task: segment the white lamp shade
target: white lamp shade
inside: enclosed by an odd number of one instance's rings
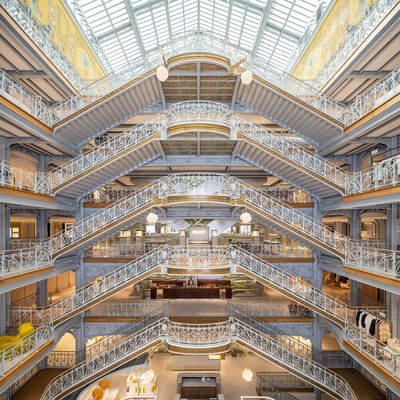
[[[158,215],[152,212],[147,215],[146,220],[148,224],[155,224],[158,220]]]
[[[248,85],[252,82],[253,78],[253,75],[251,71],[249,70],[245,70],[241,75],[241,81],[243,85]]]
[[[141,383],[143,383],[144,384],[153,382],[153,381],[155,377],[155,372],[151,369],[149,369],[144,372],[141,377]]]
[[[168,69],[164,66],[159,66],[156,71],[156,75],[158,79],[162,82],[166,81],[168,79],[169,75]]]
[[[254,374],[249,368],[247,368],[243,370],[242,375],[243,380],[247,382],[251,382],[253,378]]]
[[[250,213],[246,212],[245,212],[240,215],[240,219],[243,224],[249,224],[251,222],[252,218]]]

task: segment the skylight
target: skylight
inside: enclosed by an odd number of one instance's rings
[[[225,37],[232,43],[260,57],[277,70],[283,70],[318,8],[322,0],[149,0],[68,0],[72,10],[90,39],[96,41],[96,48],[101,48],[113,71],[120,71],[129,64],[141,58],[145,53],[166,43],[169,38],[197,31],[209,32],[216,36]]]

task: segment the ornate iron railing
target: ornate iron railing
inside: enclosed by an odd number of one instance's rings
[[[15,80],[3,70],[0,69],[0,94],[11,101],[19,107],[33,116],[47,125],[51,126],[53,122],[53,114],[50,108],[41,97],[33,94],[22,85]],[[20,3],[18,0],[0,0],[0,4],[11,2]]]
[[[163,340],[172,345],[187,348],[196,349],[212,345],[219,346],[229,344],[233,340],[239,340],[251,348],[256,349],[268,357],[281,363],[289,364],[293,368],[301,375],[316,382],[332,391],[345,400],[357,400],[351,388],[340,376],[309,359],[296,354],[273,338],[235,318],[225,322],[210,325],[174,323],[166,318],[160,318],[133,333],[101,353],[59,375],[49,384],[40,400],[49,400],[61,395],[70,388],[86,382],[106,368],[111,366],[118,361],[158,343]]]
[[[400,155],[396,155],[379,163],[370,169],[365,171],[360,171],[349,173],[348,172],[346,184],[346,195],[356,194],[380,189],[393,186],[400,185]]]
[[[199,121],[218,122],[230,127],[233,137],[238,131],[246,138],[257,142],[295,163],[299,165],[307,172],[315,175],[331,184],[338,192],[348,195],[392,186],[400,184],[400,156],[394,157],[378,164],[370,170],[358,172],[347,172],[326,160],[287,140],[267,130],[261,125],[256,124],[241,118],[225,106],[219,103],[202,101],[175,103],[166,111],[153,120],[139,125],[119,136],[106,141],[89,152],[83,154],[48,173],[33,173],[10,167],[8,163],[2,162],[1,167],[0,184],[47,194],[52,194],[54,190],[83,173],[107,161],[123,155],[127,149],[164,130],[169,126],[182,122]]]
[[[162,52],[167,58],[180,54],[195,52],[215,53],[227,57],[233,64],[244,56],[248,59],[243,65],[284,90],[323,111],[339,119],[344,111],[344,107],[321,92],[288,74],[273,70],[263,59],[248,54],[224,38],[220,38],[204,32],[193,32],[170,40],[159,49],[152,50],[146,54],[145,60],[131,65],[125,70],[102,78],[83,90],[80,95],[75,95],[59,103],[53,110],[60,120],[96,99],[144,73],[150,69],[162,64]]]
[[[325,84],[341,67],[379,24],[399,1],[395,0],[380,0],[375,3],[368,11],[365,17],[355,30],[351,33],[345,42],[340,46],[338,50],[324,66],[320,73],[318,75],[315,82],[316,87],[322,88]]]
[[[85,257],[101,258],[124,257],[137,257],[145,254],[155,249],[163,244],[167,244],[168,240],[166,237],[165,240],[161,240],[156,242],[145,242],[140,244],[132,243],[117,243],[119,242],[105,244],[101,243],[85,251]]]
[[[283,202],[288,203],[312,203],[313,200],[311,195],[298,189],[290,188],[284,188],[274,187],[272,188],[263,188],[263,192]]]
[[[275,327],[260,321],[258,316],[249,315],[246,307],[242,305],[240,308],[236,307],[235,303],[231,302],[229,305],[229,311],[231,316],[267,335],[272,337],[283,346],[288,348],[296,354],[319,363],[320,364],[330,368],[336,368],[343,367],[347,368],[352,366],[352,359],[345,351],[320,351],[304,343],[294,339],[293,337],[284,332],[275,325]]]
[[[12,396],[23,386],[37,374],[40,370],[40,368],[38,364],[36,364],[36,365],[29,369],[22,377],[17,380],[7,389],[4,392],[0,394],[0,400],[11,400]]]
[[[52,178],[54,188],[84,172],[96,166],[100,163],[113,158],[128,148],[135,145],[161,131],[163,127],[163,119],[159,116],[153,120],[139,125],[117,137],[108,140],[96,147],[90,152],[84,153],[74,159],[49,172]]]
[[[370,336],[364,331],[362,329],[358,329],[355,325],[349,325],[345,327],[344,338],[357,347],[359,351],[363,353],[366,357],[371,359],[375,365],[377,365],[388,371],[393,375],[400,378],[400,354],[392,350],[383,343]]]
[[[251,317],[257,317],[261,318],[266,317],[285,317],[289,318],[308,317],[312,317],[313,313],[310,309],[298,303],[287,301],[231,301],[229,305],[242,314],[244,313]]]
[[[261,125],[256,124],[241,118],[224,105],[219,103],[203,101],[174,103],[165,113],[161,114],[155,119],[141,124],[119,136],[108,140],[91,151],[83,154],[50,172],[54,188],[101,163],[117,156],[128,148],[177,123],[197,121],[204,121],[224,124],[230,128],[232,132],[239,132],[297,163],[307,170],[317,174],[340,187],[345,187],[346,172],[333,164],[280,136],[274,134]]]
[[[47,387],[45,391],[41,396],[41,400],[51,400],[61,395],[70,388],[76,385],[82,384],[86,381],[95,376],[106,368],[111,366],[122,359],[126,359],[131,354],[136,354],[147,349],[150,345],[156,345],[165,335],[168,328],[168,318],[161,318],[141,329],[139,329],[134,333],[124,338],[103,352],[93,357],[89,360],[80,363],[74,367],[56,377]]]
[[[300,244],[296,243],[292,243],[289,245],[285,245],[281,244],[277,245],[273,243],[264,242],[266,243],[245,242],[233,240],[232,243],[260,257],[277,257],[310,258],[314,257],[312,251],[308,248]]]
[[[7,347],[0,351],[0,376],[4,375],[9,370],[19,364],[22,360],[39,350],[44,345],[53,339],[53,329],[48,326],[43,326],[36,329],[33,333],[23,337],[16,342],[14,342]]]
[[[109,317],[111,316],[116,317],[143,317],[150,314],[159,309],[163,307],[167,307],[168,302],[161,300],[154,300],[150,301],[107,301],[97,304],[86,311],[85,315],[93,317],[102,317],[100,316]]]
[[[398,279],[400,275],[400,257],[398,252],[367,247],[345,236],[332,231],[309,216],[271,197],[249,185],[231,176],[222,174],[171,174],[152,183],[133,194],[81,220],[68,229],[60,232],[37,248],[27,250],[24,254],[28,261],[15,263],[9,261],[10,268],[2,270],[3,274],[11,271],[15,273],[26,272],[30,267],[35,251],[51,259],[53,254],[60,255],[66,247],[71,248],[76,243],[88,236],[99,233],[110,224],[114,224],[126,216],[151,205],[156,200],[166,199],[170,196],[225,196],[233,200],[240,199],[243,205],[268,218],[279,221],[279,223],[290,226],[306,239],[317,243],[342,258],[345,264],[360,269]],[[4,253],[1,261],[4,265]]]
[[[129,187],[115,188],[105,187],[107,188],[102,188],[90,194],[85,198],[85,202],[92,203],[111,203],[120,200],[126,196],[136,192],[139,189],[136,187]]]
[[[51,176],[43,172],[33,171],[27,171],[19,167],[11,166],[9,162],[4,160],[0,160],[0,186],[8,187],[20,190],[27,190],[35,193],[51,195],[52,193],[52,181]]]
[[[5,277],[7,276],[21,274],[26,272],[35,270],[52,265],[53,261],[52,257],[46,246],[47,243],[44,243],[44,246],[40,245],[29,249],[24,249],[12,251],[0,251],[0,276]]]
[[[0,0],[0,3],[7,11],[23,30],[34,42],[50,59],[60,70],[75,87],[79,89],[82,85],[81,79],[78,73],[67,59],[59,47],[59,46],[54,43],[47,29],[39,25],[39,24],[32,14],[32,10],[28,5],[16,0]]]

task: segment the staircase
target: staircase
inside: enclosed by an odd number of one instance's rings
[[[296,372],[303,379],[311,382],[337,399],[356,400],[350,386],[338,375],[311,360],[294,353],[285,345],[278,342],[273,338],[236,318],[232,318],[228,321],[211,325],[183,324],[171,321],[166,318],[160,318],[131,334],[95,357],[81,363],[55,378],[50,384],[40,400],[49,400],[62,399],[88,383],[123,364],[128,360],[164,342],[169,346],[177,346],[182,349],[188,349],[195,353],[201,352],[205,348],[220,346],[224,346],[233,342],[238,342],[248,347],[260,355],[284,367]]]
[[[222,135],[222,140],[237,140],[237,145],[234,151],[235,155],[252,164],[257,166],[319,198],[353,195],[399,186],[400,182],[400,156],[396,156],[381,163],[366,171],[348,172],[342,169],[284,137],[276,135],[258,124],[245,120],[225,106],[219,103],[198,101],[175,103],[164,113],[160,114],[154,120],[141,124],[119,136],[105,142],[89,152],[82,154],[49,173],[28,172],[12,167],[4,160],[0,165],[0,185],[31,191],[41,194],[53,195],[57,194],[76,199],[88,194],[134,169],[146,164],[162,155],[160,140],[177,139],[174,133],[177,128],[185,130],[197,129],[200,122],[204,129],[214,131],[218,134],[227,129],[228,135]]]
[[[397,364],[400,360],[398,356],[387,354],[384,358],[385,350],[385,345],[367,334],[355,326],[355,317],[357,310],[340,301],[305,282],[299,282],[290,274],[270,263],[236,246],[232,246],[219,249],[209,249],[208,260],[217,260],[219,265],[225,261],[228,265],[236,266],[236,271],[247,275],[259,282],[274,289],[289,298],[305,306],[334,323],[346,341],[352,345],[354,354],[354,349],[358,352],[371,359],[378,368],[379,373],[385,372],[390,375],[397,376]],[[19,323],[29,321],[39,324],[51,323],[55,326],[59,325],[66,320],[113,295],[125,287],[146,277],[151,274],[161,266],[176,265],[186,265],[190,267],[192,262],[196,263],[196,257],[203,257],[207,250],[194,248],[171,248],[163,246],[99,278],[80,289],[74,294],[44,309],[36,308],[29,309],[11,310],[12,318]],[[171,346],[178,347],[179,343],[170,342]],[[318,357],[318,361],[324,363],[329,362]],[[220,341],[215,345],[221,345]]]
[[[133,219],[156,205],[164,205],[180,203],[185,203],[189,200],[194,201],[206,201],[223,202],[231,205],[242,206],[261,217],[266,219],[276,226],[291,233],[301,241],[305,241],[313,247],[340,258],[346,266],[369,273],[387,277],[396,281],[400,278],[400,256],[398,252],[365,246],[361,243],[354,241],[343,235],[333,232],[326,227],[309,216],[283,203],[261,191],[233,177],[221,174],[172,174],[162,178],[115,203],[93,214],[74,224],[70,229],[60,232],[50,239],[43,241],[39,247],[40,252],[46,252],[52,260],[78,250],[120,230],[125,226],[129,225]],[[11,264],[5,274],[26,273],[39,267],[30,261],[38,251],[37,246],[22,252],[27,263]],[[4,259],[7,253],[2,253]]]

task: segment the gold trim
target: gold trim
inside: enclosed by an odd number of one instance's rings
[[[225,68],[229,72],[231,65],[230,60],[226,57],[215,54],[209,53],[188,53],[169,57],[167,61],[166,66],[168,69],[172,69],[184,64],[195,62],[198,62],[214,64]]]
[[[209,269],[195,268],[197,267],[191,268],[180,268],[168,267],[167,269],[169,274],[179,275],[184,274],[193,275],[202,274],[215,275],[219,275],[224,274],[222,275],[230,274],[230,268],[225,266],[223,267],[219,267],[216,269]]]
[[[319,240],[306,235],[305,233],[300,230],[295,228],[289,224],[265,212],[260,211],[259,209],[248,203],[242,199],[235,199],[235,205],[243,206],[251,210],[257,214],[273,222],[287,230],[292,232],[302,237],[306,237],[308,241],[312,242],[328,251],[330,253],[344,260],[344,254],[332,248]]]
[[[276,158],[281,160],[285,160],[285,162],[304,173],[314,178],[332,188],[337,191],[342,195],[344,194],[344,188],[341,187],[333,183],[328,180],[323,178],[318,174],[308,170],[305,167],[298,163],[273,150],[249,137],[241,132],[237,132],[236,138],[250,144],[255,147],[264,152],[270,154]],[[312,154],[311,152],[308,153]]]
[[[186,195],[188,196],[171,196],[167,198],[167,203],[169,204],[182,203],[215,203],[232,205],[232,203],[230,197],[226,196],[202,196],[200,195],[192,196]]]
[[[197,354],[217,354],[226,353],[231,350],[231,344],[229,343],[225,345],[221,345],[213,347],[212,346],[204,348],[196,348],[194,345],[192,348],[188,347],[181,347],[176,344],[170,345],[172,344],[167,343],[167,351],[174,354],[199,355]]]
[[[119,286],[113,290],[106,293],[86,303],[80,307],[66,314],[59,318],[54,319],[53,324],[58,325],[67,320],[98,303],[99,303],[119,292],[129,286],[145,279],[155,273],[161,272],[161,267],[157,266],[142,274],[130,280],[123,285]]]
[[[29,113],[11,101],[7,99],[2,95],[0,95],[0,104],[6,107],[11,110],[17,114],[22,118],[27,121],[28,121],[48,134],[54,136],[54,131],[47,125],[38,119],[33,116]]]
[[[46,194],[36,193],[32,191],[5,186],[0,186],[0,195],[9,195],[28,199],[33,200],[38,200],[49,203],[54,201],[54,196],[48,195]]]
[[[304,299],[303,298],[287,292],[279,286],[274,284],[246,269],[240,266],[236,266],[237,272],[238,272],[248,276],[262,284],[275,290],[284,295],[284,296],[302,304],[304,304],[310,309],[316,312],[317,314],[322,315],[331,321],[344,328],[344,321],[343,321],[320,309],[313,304]]]
[[[343,270],[345,273],[356,275],[363,278],[371,279],[377,282],[379,282],[385,285],[388,285],[396,287],[400,287],[400,279],[392,278],[381,275],[377,273],[360,270],[347,265],[344,265]]]
[[[92,108],[106,101],[113,96],[122,92],[131,87],[132,87],[156,73],[156,68],[153,68],[148,71],[137,77],[129,81],[123,85],[117,88],[103,96],[102,96],[71,114],[68,115],[54,124],[53,125],[54,130],[74,118]]]
[[[14,367],[6,372],[0,379],[0,387],[2,387],[10,381],[15,381],[19,373],[25,368],[32,362],[34,362],[38,359],[40,360],[48,351],[52,347],[54,343],[54,339],[52,339],[42,345],[39,349],[25,358],[18,364]]]
[[[344,135],[347,135],[357,128],[361,126],[365,123],[378,116],[389,108],[399,103],[400,99],[400,93],[398,93],[377,107],[372,110],[367,114],[350,125],[343,131]]]
[[[10,284],[16,283],[26,279],[33,278],[47,274],[53,271],[55,266],[51,265],[46,265],[33,271],[27,271],[19,274],[11,275],[6,277],[0,278],[0,286],[4,286]],[[41,278],[44,279],[46,278]]]
[[[148,143],[161,138],[161,132],[157,132],[139,142],[132,145],[119,152],[113,156],[99,163],[92,167],[87,169],[83,172],[73,177],[59,185],[54,188],[54,193],[56,193],[62,189],[69,186],[95,171],[99,170],[103,167],[113,163],[115,161],[120,159],[138,149],[148,144]]]
[[[398,194],[400,194],[400,185],[395,185],[397,186],[385,187],[380,189],[364,192],[357,194],[347,195],[343,197],[343,201],[346,203],[354,201],[367,199],[379,197],[384,196],[388,196]]]
[[[362,359],[365,362],[370,365],[371,368],[377,371],[381,374],[384,375],[387,380],[397,387],[397,388],[400,392],[400,379],[398,378],[397,378],[384,368],[380,365],[375,362],[371,357],[362,352],[352,343],[348,340],[347,339],[343,339],[343,345],[346,347],[352,352],[356,353],[358,357]]]
[[[199,131],[220,134],[224,136],[230,136],[230,128],[227,126],[222,124],[208,123],[184,123],[182,124],[175,124],[168,127],[167,132],[168,136],[171,137],[182,133],[197,132]]]

